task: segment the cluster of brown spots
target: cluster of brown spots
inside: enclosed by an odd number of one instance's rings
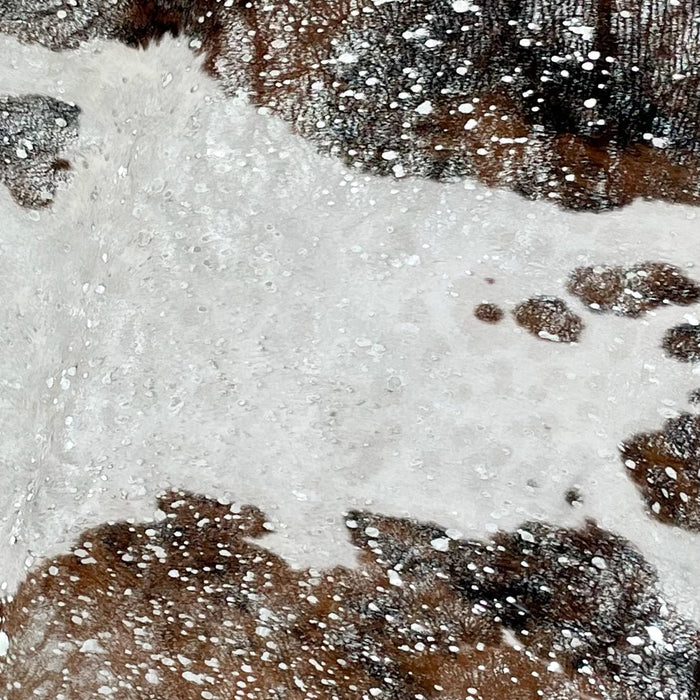
[[[667,422],[662,431],[637,435],[621,444],[622,456],[629,474],[642,494],[653,517],[665,523],[676,525],[689,530],[700,531],[700,441],[698,437],[700,419],[686,414]],[[648,262],[633,266],[601,266],[575,269],[569,280],[568,291],[582,299],[591,308],[597,311],[611,311],[617,315],[635,318],[645,312],[665,304],[690,305],[700,300],[700,287],[674,266],[662,263]],[[700,326],[685,323],[669,329],[664,335],[662,346],[668,357],[685,362],[700,362]],[[690,404],[700,404],[700,389],[688,394]]]
[[[400,177],[412,175],[442,180],[476,176],[487,185],[509,188],[530,198],[546,198],[575,209],[602,209],[623,205],[638,197],[693,203],[700,202],[700,125],[696,79],[678,73],[679,59],[699,51],[693,7],[680,4],[658,7],[649,0],[624,10],[607,0],[579,0],[568,11],[572,19],[563,23],[559,0],[496,0],[480,6],[460,0],[399,0],[392,2],[357,0],[260,2],[204,0],[86,0],[49,12],[41,0],[5,0],[0,17],[0,30],[54,49],[73,48],[96,37],[142,47],[166,34],[185,34],[191,47],[204,55],[206,69],[221,81],[227,93],[246,92],[254,104],[283,116],[323,151],[341,157],[352,167]]]
[[[700,286],[674,265],[658,262],[644,262],[629,266],[592,266],[575,268],[568,278],[567,291],[585,303],[589,309],[598,312],[607,312],[630,318],[636,318],[663,305],[687,306],[700,301]],[[513,311],[516,322],[533,334],[543,339],[558,342],[577,342],[584,325],[580,317],[568,308],[567,304],[559,297],[537,296],[520,303]],[[700,362],[700,325],[685,323],[669,329],[664,336],[662,346],[669,357],[685,362]],[[475,306],[474,315],[481,321],[494,324],[502,319],[504,313],[496,304],[483,303]]]
[[[429,700],[472,697],[476,700],[554,700],[671,697],[688,700],[697,694],[698,633],[659,598],[654,571],[626,542],[589,524],[581,530],[562,530],[531,522],[512,534],[500,533],[491,544],[464,540],[448,529],[360,512],[349,513],[346,523],[361,554],[357,570],[294,571],[275,555],[248,540],[266,532],[265,516],[255,507],[235,508],[181,491],[164,496],[159,503],[164,519],[148,524],[111,523],[84,532],[72,552],[34,569],[2,610],[0,672],[6,699],[111,697],[117,700],[176,697],[182,700],[233,700],[237,698]]]
[[[683,274],[679,268],[669,264],[657,262],[645,262],[636,265],[628,266],[593,266],[576,268],[570,275],[567,286],[568,291],[579,298],[592,310],[603,312],[611,312],[620,316],[637,317],[662,305],[674,304],[684,306],[696,303],[700,298],[700,286]]]
[[[542,339],[554,342],[574,343],[578,341],[584,326],[581,318],[571,310],[561,298],[548,296],[537,296],[529,299],[517,305],[513,312],[516,323],[534,335]]]
[[[665,334],[662,343],[663,348],[667,355],[672,358],[684,362],[696,362],[700,361],[700,326],[687,323],[670,328]]]
[[[675,525],[687,530],[700,532],[700,417],[685,413],[678,417],[668,420],[660,431],[635,435],[621,444],[621,455],[629,475],[641,493],[653,517],[664,523]]]
[[[477,319],[486,323],[495,324],[502,320],[504,316],[504,312],[498,305],[491,303],[481,303],[475,307],[474,314]]]

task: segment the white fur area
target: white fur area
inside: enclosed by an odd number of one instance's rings
[[[652,522],[617,455],[617,443],[637,431],[661,428],[664,418],[687,408],[686,393],[700,385],[700,371],[665,358],[659,346],[663,330],[699,312],[674,306],[637,320],[593,315],[563,291],[568,272],[579,265],[657,260],[676,264],[699,280],[700,233],[695,209],[650,202],[603,214],[575,214],[468,183],[449,185],[364,177],[318,154],[283,123],[236,100],[226,100],[184,44],[170,40],[143,53],[104,43],[61,55],[0,37],[0,93],[42,92],[77,104],[83,109],[72,184],[59,192],[51,210],[26,212],[0,190],[0,423],[4,437],[0,463],[0,580],[11,593],[33,560],[64,549],[83,528],[110,519],[152,517],[155,493],[171,485],[263,507],[279,530],[267,542],[297,566],[353,562],[341,513],[352,506],[434,521],[479,538],[533,517],[568,526],[589,517],[632,540],[658,569],[670,600],[700,622],[700,537]],[[507,309],[535,293],[563,296],[587,323],[578,346],[536,340],[507,318],[494,327],[473,318],[473,305],[490,300]],[[570,508],[563,495],[575,484],[583,494],[583,507]]]

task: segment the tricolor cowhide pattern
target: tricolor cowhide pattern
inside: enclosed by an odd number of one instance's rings
[[[399,177],[414,176],[443,180],[473,176],[488,185],[509,188],[530,198],[547,198],[573,209],[598,210],[624,205],[639,197],[689,203],[700,200],[700,29],[697,2],[684,0],[494,0],[483,3],[467,0],[131,0],[0,0],[0,31],[54,50],[73,49],[91,39],[106,39],[141,48],[167,34],[186,36],[189,46],[204,55],[206,70],[219,80],[226,94],[245,93],[252,103],[284,118],[323,152],[340,156],[350,168]]]
[[[255,542],[269,527],[262,512],[253,506],[234,507],[188,492],[170,492],[159,499],[160,521],[138,524],[112,523],[85,530],[70,553],[53,558],[32,571],[2,611],[0,675],[6,700],[89,700],[105,697],[115,700],[220,700],[249,699],[406,700],[575,700],[594,699],[625,700],[690,700],[699,696],[699,634],[660,594],[654,569],[626,541],[591,524],[569,530],[528,522],[512,533],[498,533],[490,543],[462,539],[459,533],[430,524],[360,512],[347,513],[346,524],[360,553],[358,567],[298,571]]]
[[[0,686],[6,700],[129,700],[338,699],[522,699],[695,700],[700,697],[699,632],[663,598],[653,567],[626,541],[589,523],[577,530],[530,522],[489,542],[471,541],[441,527],[361,512],[349,513],[345,521],[360,555],[357,568],[297,571],[253,541],[266,532],[265,516],[253,506],[236,508],[183,491],[160,498],[161,520],[142,524],[110,523],[85,531],[71,552],[31,570],[17,592],[0,604]],[[358,0],[297,2],[85,0],[0,0],[0,31],[54,50],[75,49],[91,39],[115,40],[139,49],[167,34],[183,36],[227,94],[246,94],[253,104],[283,118],[325,153],[342,158],[348,167],[381,175],[449,180],[466,177],[575,209],[603,210],[645,198],[697,204],[700,152],[699,9],[693,2],[502,0],[480,4],[464,0]],[[35,208],[51,201],[69,166],[62,155],[76,139],[79,108],[47,97],[30,95],[2,98],[0,175],[18,204]],[[655,518],[691,530],[698,530],[697,418],[689,414],[670,421],[660,432],[634,436],[621,445],[623,460]],[[696,303],[698,285],[664,262],[631,267],[580,268],[573,273],[567,290],[592,310],[637,318],[663,305]],[[532,296],[513,309],[513,320],[539,339],[578,343],[585,323],[559,296]],[[671,329],[662,343],[670,357],[690,362],[700,359],[697,326],[690,323]],[[477,313],[490,324],[504,318],[502,307],[486,301]]]

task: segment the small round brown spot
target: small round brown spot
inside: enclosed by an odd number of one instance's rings
[[[486,323],[490,323],[492,324],[497,323],[502,320],[504,313],[502,309],[498,305],[490,303],[483,303],[476,306],[474,310],[474,314],[476,318]]]
[[[565,342],[570,343],[577,342],[584,325],[580,317],[569,309],[564,301],[556,297],[539,296],[528,299],[517,306],[513,313],[517,323],[534,335],[542,339],[554,342]]]
[[[668,330],[664,336],[662,344],[663,348],[668,356],[674,359],[684,362],[696,362],[700,361],[700,326],[689,324],[682,324]]]

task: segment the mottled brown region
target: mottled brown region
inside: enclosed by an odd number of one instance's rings
[[[493,324],[500,322],[504,316],[504,312],[498,305],[491,303],[481,303],[475,307],[474,314],[477,319],[483,322]]]
[[[578,341],[584,325],[580,317],[571,310],[563,300],[556,297],[546,296],[538,296],[529,299],[517,305],[513,312],[516,323],[526,329],[532,334],[542,339],[554,342],[574,343]]]
[[[662,346],[667,355],[672,358],[684,362],[696,362],[700,361],[700,326],[687,323],[670,328],[663,336]]]
[[[676,266],[659,262],[645,262],[628,266],[602,265],[576,268],[570,275],[566,289],[578,298],[592,310],[599,312],[611,312],[617,315],[635,318],[662,305],[676,305],[685,306],[697,303],[700,298],[700,286],[688,277]]]
[[[700,532],[700,416],[685,413],[678,417],[668,420],[660,431],[638,434],[623,442],[620,447],[622,459],[627,469],[628,474],[640,491],[653,517],[661,522],[677,526],[686,530]]]
[[[569,208],[598,210],[624,205],[639,197],[689,203],[700,202],[700,104],[698,96],[700,43],[696,2],[671,3],[643,0],[634,3],[605,0],[492,0],[482,4],[450,0],[320,0],[268,2],[261,0],[90,0],[62,5],[62,18],[49,0],[0,0],[0,31],[58,50],[74,48],[93,38],[113,39],[138,48],[167,34],[182,35],[204,56],[206,69],[219,80],[228,94],[247,93],[252,103],[286,119],[298,133],[314,141],[322,152],[339,156],[352,168],[398,177],[415,176],[444,180],[473,176],[489,186],[509,188],[529,198],[551,200]]]
[[[293,570],[275,555],[251,541],[266,532],[265,514],[252,506],[237,508],[185,492],[170,492],[158,501],[164,519],[148,524],[109,523],[84,532],[70,554],[58,556],[30,572],[14,597],[1,610],[0,632],[9,645],[0,660],[0,675],[7,700],[38,698],[85,700],[106,696],[115,700],[232,700],[236,699],[419,700],[535,700],[697,698],[699,633],[659,596],[655,572],[627,542],[589,523],[579,530],[565,530],[529,522],[513,533],[501,533],[490,543],[464,540],[438,526],[362,512],[348,513],[346,523],[360,555],[357,569]]]

